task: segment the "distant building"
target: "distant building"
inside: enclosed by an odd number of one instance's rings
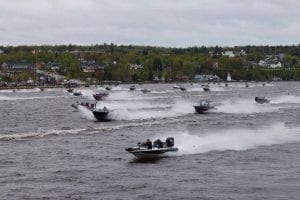
[[[258,66],[263,67],[268,67],[268,62],[264,60],[260,60],[258,63]]]
[[[230,50],[223,52],[222,53],[223,56],[227,56],[233,58],[231,57],[245,56],[246,55],[246,51],[245,50],[235,51],[228,51]]]
[[[261,60],[258,62],[258,66],[262,67],[271,68],[279,68],[283,66],[281,62],[278,62],[274,60]]]
[[[2,49],[0,49],[0,54],[4,53],[4,50]]]
[[[104,70],[104,66],[102,65],[97,64],[95,60],[89,61],[88,60],[80,59],[80,68],[83,72],[88,73],[93,73],[97,71],[102,71]]]
[[[46,65],[46,69],[51,70],[59,70],[61,67],[61,63],[57,62],[48,62]]]
[[[271,68],[281,68],[282,67],[282,63],[280,62],[276,63],[273,63],[268,66]]]
[[[17,74],[25,72],[30,73],[35,73],[36,68],[34,64],[27,62],[5,62],[1,64],[1,71],[4,75],[9,76],[13,76]]]
[[[177,81],[189,81],[189,76],[183,75],[181,76],[177,75],[176,78]]]
[[[195,82],[199,82],[212,81],[219,81],[220,79],[221,78],[216,75],[208,75],[202,74],[200,75],[195,75],[194,80]]]
[[[129,69],[132,70],[144,69],[144,66],[141,64],[129,64]]]
[[[226,52],[222,53],[223,56],[234,57],[235,57],[235,55],[233,51],[224,51]]]

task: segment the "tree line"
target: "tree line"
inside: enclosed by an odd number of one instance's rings
[[[224,80],[229,71],[233,80],[246,80],[261,81],[270,80],[277,78],[284,80],[300,80],[300,45],[290,46],[247,46],[225,47],[216,46],[214,47],[197,46],[185,48],[176,48],[145,46],[122,45],[108,44],[104,43],[90,46],[68,45],[62,45],[52,46],[48,45],[36,46],[12,46],[0,47],[3,52],[0,56],[0,63],[12,61],[24,61],[36,63],[43,69],[48,62],[58,62],[62,67],[56,72],[63,75],[70,79],[75,78],[85,80],[94,80],[98,81],[109,80],[116,80],[125,82],[134,81],[153,81],[154,77],[168,81],[175,81],[185,77],[185,79],[193,80],[194,76],[198,74],[208,74],[217,75]],[[104,70],[97,70],[92,73],[84,73],[80,68],[80,63],[79,58],[87,60],[93,60],[99,65],[104,66]],[[282,63],[283,67],[272,69],[256,65],[260,60],[264,60],[267,56],[271,59],[276,59]],[[221,54],[226,51],[245,52],[232,57],[228,57]],[[137,69],[130,69],[130,64],[138,65],[143,67]]]

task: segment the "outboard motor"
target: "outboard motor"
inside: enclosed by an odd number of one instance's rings
[[[172,137],[170,137],[166,139],[166,143],[167,147],[173,147],[174,145],[174,138]]]

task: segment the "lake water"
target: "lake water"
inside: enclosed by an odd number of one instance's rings
[[[110,122],[96,122],[92,114],[88,109],[81,107],[77,110],[70,106],[75,102],[93,101],[92,93],[105,89],[92,87],[79,89],[83,94],[82,98],[73,96],[63,89],[30,90],[0,91],[0,199],[178,199],[280,199],[300,199],[300,82],[271,82],[264,86],[260,83],[249,83],[249,87],[245,87],[245,83],[229,83],[228,88],[223,84],[210,84],[211,92],[204,92],[200,84],[183,84],[188,90],[184,92],[172,88],[174,84],[152,84],[136,85],[136,91],[129,91],[130,85],[120,85],[112,88],[108,97],[96,105],[100,107],[105,106],[112,111],[109,114]],[[160,139],[164,140],[170,136],[174,137],[178,152],[158,160],[143,161],[135,159],[133,155],[126,152],[125,148],[134,146],[140,141]],[[207,114],[196,114],[193,107],[202,99],[210,100],[216,109]],[[265,96],[271,100],[270,104],[257,104],[254,100],[254,96]],[[143,88],[151,89],[150,93],[144,94],[139,90]]]

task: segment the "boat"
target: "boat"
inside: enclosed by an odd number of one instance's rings
[[[73,88],[69,88],[68,87],[67,92],[72,93],[73,92]]]
[[[210,91],[209,85],[205,85],[203,88],[204,91]]]
[[[178,151],[178,147],[174,147],[174,138],[172,137],[168,137],[165,142],[162,142],[162,141],[158,139],[152,143],[149,139],[144,143],[141,143],[139,142],[137,147],[130,148],[126,148],[125,150],[140,159],[155,158],[159,158],[167,155],[165,154],[168,153],[173,153]]]
[[[200,114],[203,114],[209,111],[210,110],[215,109],[215,107],[211,106],[210,102],[205,100],[201,100],[203,101],[200,101],[199,105],[194,106],[196,112]]]
[[[145,89],[140,90],[144,93],[148,93],[152,91],[148,89],[143,88]]]
[[[111,90],[111,87],[107,86],[104,88],[107,90]]]
[[[109,111],[105,106],[101,109],[102,108],[96,108],[92,110],[92,112],[95,118],[99,121],[108,121],[109,119],[108,120],[107,116],[109,112]]]
[[[179,90],[180,89],[182,91],[186,91],[186,88],[184,86],[180,86]]]
[[[175,89],[180,89],[181,86],[177,84],[172,87]]]
[[[73,92],[73,95],[76,96],[82,96],[82,93],[79,91],[75,92]]]
[[[103,93],[105,92],[101,93],[102,92],[94,94],[93,93],[93,98],[94,96],[95,100],[99,101],[97,100],[101,100],[105,97],[108,96],[108,93]]]
[[[270,103],[270,100],[269,100],[264,97],[255,97],[255,102],[260,103],[258,104]]]
[[[130,89],[131,90],[135,90],[135,86],[134,85],[130,86],[129,90]]]
[[[177,84],[172,87],[175,89],[180,89],[182,91],[186,91],[186,88],[183,86]]]
[[[230,82],[232,80],[231,77],[230,72],[228,72],[227,76],[226,81]]]
[[[79,109],[79,105],[80,106],[84,107],[90,110],[91,111],[96,108],[95,107],[96,104],[94,104],[86,102],[85,103],[83,102],[79,103],[77,102],[76,104],[72,104],[71,106],[76,109]]]

